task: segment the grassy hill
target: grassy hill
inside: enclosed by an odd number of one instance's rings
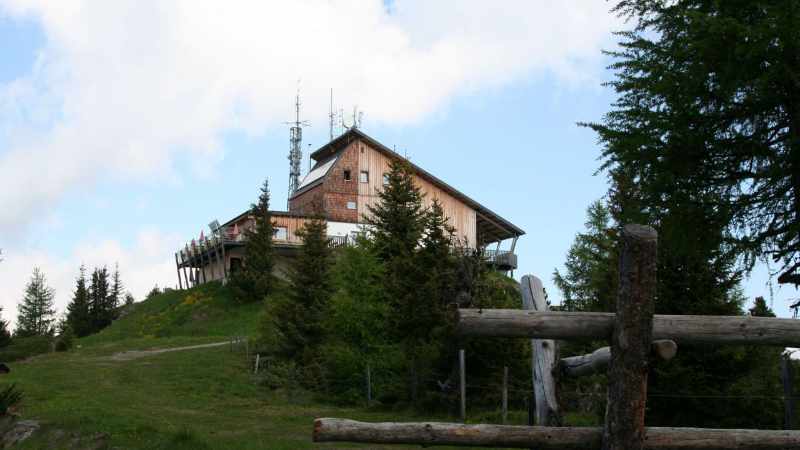
[[[89,435],[99,432],[109,434],[111,448],[130,449],[263,449],[354,448],[358,446],[313,444],[310,439],[313,417],[334,416],[374,421],[391,420],[425,420],[433,417],[415,417],[402,413],[324,405],[300,392],[274,392],[258,385],[242,349],[228,345],[158,354],[138,354],[136,358],[119,357],[123,351],[159,349],[227,341],[229,336],[253,334],[262,308],[258,304],[242,305],[233,302],[225,288],[215,283],[191,290],[167,292],[135,305],[110,327],[96,335],[77,340],[73,350],[62,353],[49,353],[11,364],[12,372],[4,379],[17,383],[25,395],[20,411],[23,418],[40,420],[46,424],[45,431],[23,444],[22,449],[63,449],[47,428]]]
[[[217,282],[211,282],[189,290],[171,290],[142,302],[129,306],[122,310],[122,317],[110,326],[95,335],[84,338],[81,343],[88,345],[131,339],[142,338],[187,337],[226,337],[236,335],[246,335],[254,333],[262,306],[258,303],[243,304],[235,302],[227,289]]]

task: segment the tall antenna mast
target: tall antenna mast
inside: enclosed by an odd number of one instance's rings
[[[302,126],[309,126],[309,122],[300,120],[300,103],[299,85],[298,87],[295,104],[295,121],[286,123],[290,125],[290,149],[288,158],[290,162],[288,197],[290,197],[298,190],[300,179],[300,166],[302,158],[302,152],[301,148],[302,140]]]
[[[336,115],[333,108],[333,90],[331,87],[330,94],[329,120],[330,136],[330,141],[334,140],[334,127]]]

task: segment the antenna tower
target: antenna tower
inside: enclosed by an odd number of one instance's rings
[[[295,121],[286,123],[290,125],[290,149],[288,158],[290,162],[289,184],[288,195],[290,197],[296,192],[299,186],[300,178],[300,166],[302,158],[302,152],[301,148],[302,140],[302,127],[309,126],[308,121],[300,121],[300,97],[298,88],[295,104]]]
[[[329,118],[330,140],[331,142],[334,138],[334,128],[335,120],[337,116],[334,111],[333,104],[333,90],[331,87],[330,93],[330,97]]]

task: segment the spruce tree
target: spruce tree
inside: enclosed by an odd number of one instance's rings
[[[54,295],[54,290],[47,285],[44,273],[37,267],[35,267],[31,278],[25,289],[25,294],[18,306],[18,319],[16,335],[20,337],[37,336],[48,336],[53,334],[53,323],[55,322]]]
[[[0,319],[0,348],[4,348],[10,344],[12,340],[12,336],[10,331],[8,322],[4,319]],[[2,308],[0,308],[0,312],[2,312]]]
[[[120,304],[124,294],[124,286],[122,282],[118,263],[115,263],[115,269],[113,275],[112,274],[111,289],[109,295],[109,301],[107,307],[112,314],[116,311],[116,309]]]
[[[618,276],[617,267],[618,256],[616,249],[617,242],[616,231],[611,221],[611,213],[603,201],[599,200],[590,205],[587,211],[586,231],[577,235],[567,254],[564,274],[555,269],[553,276],[556,286],[561,290],[562,296],[561,309],[568,311],[585,311],[610,312],[614,310],[614,304],[617,293]]]
[[[270,194],[268,180],[265,180],[256,204],[251,205],[251,214],[254,220],[254,226],[245,230],[245,258],[243,270],[232,274],[231,283],[235,297],[241,301],[261,301],[270,293],[274,282],[274,247],[273,243],[274,231],[274,226],[269,208],[270,202]]]
[[[75,336],[79,337],[83,337],[92,333],[93,329],[92,319],[90,315],[90,306],[89,291],[86,284],[86,270],[84,265],[80,266],[80,274],[76,282],[76,287],[71,301],[67,307],[67,316],[66,320]]]
[[[280,327],[286,339],[286,353],[297,356],[299,364],[308,365],[314,359],[323,340],[322,316],[332,294],[331,277],[332,255],[325,221],[319,217],[308,221],[296,234],[302,239],[302,245],[289,273],[289,281],[291,289],[289,295],[291,314],[281,319]]]
[[[92,274],[89,290],[89,310],[92,326],[92,333],[98,332],[110,324],[112,319],[111,314],[114,312],[109,309],[110,301],[110,291],[109,276],[107,268],[105,266],[101,268],[95,268]]]
[[[418,396],[418,383],[421,364],[420,357],[420,349],[416,346],[422,338],[421,334],[430,333],[431,329],[421,330],[419,323],[425,317],[419,317],[420,288],[426,281],[426,268],[420,264],[418,249],[425,232],[427,216],[423,203],[423,194],[413,181],[412,170],[405,161],[393,161],[387,176],[387,182],[379,195],[379,202],[374,206],[369,207],[370,215],[364,218],[369,226],[375,253],[384,262],[385,290],[387,298],[392,309],[393,333],[403,347],[409,378],[409,398],[416,403]]]

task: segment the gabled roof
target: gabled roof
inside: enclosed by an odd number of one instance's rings
[[[392,159],[405,161],[410,165],[417,175],[433,184],[450,195],[461,201],[476,211],[477,219],[477,229],[479,241],[486,242],[495,242],[513,237],[524,235],[524,231],[510,222],[410,161],[379,142],[357,128],[352,128],[312,153],[310,157],[316,161],[315,169],[320,167],[322,163],[326,163],[328,159],[334,157],[351,143],[357,140],[362,140],[378,151]],[[301,194],[304,189],[297,191],[294,195]]]

